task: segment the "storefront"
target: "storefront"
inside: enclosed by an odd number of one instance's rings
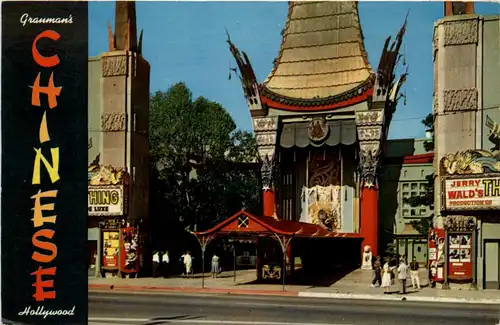
[[[98,276],[123,276],[127,275],[134,276],[139,272],[140,264],[140,253],[142,244],[137,227],[134,227],[128,223],[128,189],[127,174],[120,170],[102,166],[89,178],[88,195],[88,214],[92,224],[97,224],[98,228],[89,228],[89,233],[96,233],[91,238],[89,234],[89,247],[95,247],[94,269]],[[95,243],[90,240],[95,238]]]
[[[500,209],[500,169],[500,165],[493,154],[483,151],[469,151],[446,155],[441,162],[441,180],[442,184],[441,203],[441,217],[437,228],[431,233],[429,247],[436,270],[436,281],[442,281],[446,284],[461,283],[469,283],[481,289],[500,289],[500,226],[498,214]],[[436,254],[432,254],[430,249],[435,249]]]

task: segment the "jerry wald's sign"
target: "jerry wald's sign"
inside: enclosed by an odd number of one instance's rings
[[[483,210],[500,209],[500,177],[478,177],[476,178],[446,179],[445,182],[445,198],[444,202],[446,210]]]
[[[124,214],[123,186],[104,186],[102,187],[89,187],[88,192],[88,215],[120,216]]]
[[[86,254],[87,136],[87,43],[88,23],[86,2],[2,2],[2,125],[2,175],[1,229],[2,249],[2,324],[87,324],[87,258]]]

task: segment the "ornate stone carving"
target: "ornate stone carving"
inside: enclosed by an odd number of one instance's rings
[[[361,174],[361,179],[363,187],[371,188],[377,186],[377,170],[379,163],[379,157],[381,152],[380,147],[380,142],[366,142],[364,143],[360,143],[360,163],[359,167]]]
[[[464,232],[475,231],[476,229],[476,218],[471,216],[448,216],[444,218],[444,227],[449,231],[460,232]]]
[[[262,162],[261,170],[261,174],[263,190],[269,190],[274,188],[275,164],[275,159],[274,150],[259,150],[259,154],[261,158]]]
[[[227,41],[230,50],[238,66],[239,75],[236,68],[230,70],[229,78],[231,78],[231,71],[235,73],[239,78],[241,82],[244,93],[249,107],[251,111],[262,110],[262,106],[260,98],[260,89],[253,68],[249,59],[247,55],[244,51],[240,52],[238,48],[231,42],[230,37],[228,32],[226,30],[227,37]]]
[[[256,141],[258,146],[275,146],[276,142],[276,133],[260,133],[256,134]]]
[[[327,124],[325,119],[321,117],[322,118],[313,118],[308,124],[308,136],[311,141],[316,142],[321,142],[326,139],[329,133],[329,128]]]
[[[124,131],[126,127],[126,114],[123,112],[113,112],[111,113],[103,113],[101,117],[101,125],[102,131],[110,132],[115,131]]]
[[[500,173],[500,168],[499,155],[483,150],[468,150],[464,151],[459,151],[455,153],[450,153],[444,156],[441,160],[441,173],[451,175],[481,174],[484,173]]]
[[[382,129],[379,125],[375,127],[364,127],[358,128],[358,137],[360,141],[373,140],[379,140],[381,139],[381,135]]]
[[[102,70],[102,77],[114,76],[125,75],[127,70],[127,56],[105,56],[101,58]]]
[[[434,93],[433,98],[433,111],[434,113],[438,113],[439,109],[439,102],[438,97],[436,93]]]
[[[444,91],[444,112],[453,112],[460,111],[477,110],[477,89],[472,88],[470,89],[456,89],[452,90],[450,89]]]
[[[478,42],[478,19],[472,20],[465,20],[461,21],[449,22],[444,24],[444,46],[454,45],[475,44]]]
[[[381,124],[383,121],[383,111],[379,110],[380,111],[372,111],[360,112],[356,113],[356,116],[355,121],[357,125],[366,125]]]
[[[434,56],[437,50],[438,50],[439,44],[439,35],[438,30],[440,30],[436,27],[434,28],[433,37],[433,54]]]
[[[88,171],[92,176],[89,181],[89,185],[98,186],[127,184],[127,173],[126,168],[122,167],[118,167],[98,165],[92,165],[88,167]]]
[[[259,118],[253,118],[253,122],[254,130],[255,132],[266,131],[273,131],[277,130],[277,118],[267,117],[263,118],[261,117]]]
[[[125,220],[123,219],[118,218],[114,218],[112,219],[105,219],[103,223],[99,226],[104,229],[117,229],[121,228],[125,226]]]

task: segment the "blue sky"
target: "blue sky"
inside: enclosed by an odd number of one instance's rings
[[[229,30],[233,43],[248,54],[259,81],[263,81],[271,70],[273,60],[277,56],[281,39],[280,33],[284,26],[288,2],[137,2],[137,17],[138,29],[144,29],[143,54],[151,65],[151,92],[167,90],[171,85],[180,81],[186,82],[195,97],[202,96],[222,104],[231,114],[240,128],[247,130],[252,128],[250,116],[239,81],[236,77],[228,80],[229,68],[236,65],[227,47],[225,29]],[[420,122],[432,109],[433,74],[432,57],[432,41],[433,23],[443,15],[443,2],[360,2],[359,7],[360,17],[370,62],[373,68],[377,67],[385,37],[396,35],[409,11],[408,26],[403,49],[409,69],[409,76],[405,87],[407,99],[405,106],[401,100],[391,125],[389,138],[422,138],[425,131]],[[89,2],[89,55],[94,56],[107,50],[107,20],[111,21],[113,27],[114,2]],[[500,3],[475,3],[475,13],[487,15],[500,14]]]

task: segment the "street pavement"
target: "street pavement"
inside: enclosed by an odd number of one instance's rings
[[[421,270],[422,290],[409,289],[409,294],[404,296],[397,294],[399,283],[393,286],[393,294],[385,296],[382,288],[370,288],[371,279],[372,275],[370,271],[356,270],[335,279],[327,281],[320,281],[316,284],[287,284],[285,293],[282,286],[278,284],[259,284],[255,282],[256,276],[255,270],[241,270],[236,272],[236,278],[233,278],[233,272],[225,272],[216,279],[206,275],[204,283],[205,288],[201,289],[201,274],[197,274],[194,278],[186,279],[177,277],[161,278],[144,278],[132,279],[110,278],[89,278],[89,290],[106,290],[114,292],[130,291],[180,292],[187,293],[242,294],[288,296],[298,296],[308,298],[362,299],[373,300],[400,300],[404,298],[408,301],[431,302],[494,304],[500,305],[500,290],[471,290],[469,285],[458,285],[452,284],[452,290],[445,290],[429,287],[426,278],[425,270]]]
[[[212,294],[158,293],[118,292],[113,293],[89,291],[89,325],[96,325],[154,325],[172,324],[205,325],[212,324],[225,325],[349,325],[353,324],[368,325],[431,325],[435,324],[448,325],[500,325],[500,305],[458,304],[427,302],[326,299],[298,297],[224,295]]]

